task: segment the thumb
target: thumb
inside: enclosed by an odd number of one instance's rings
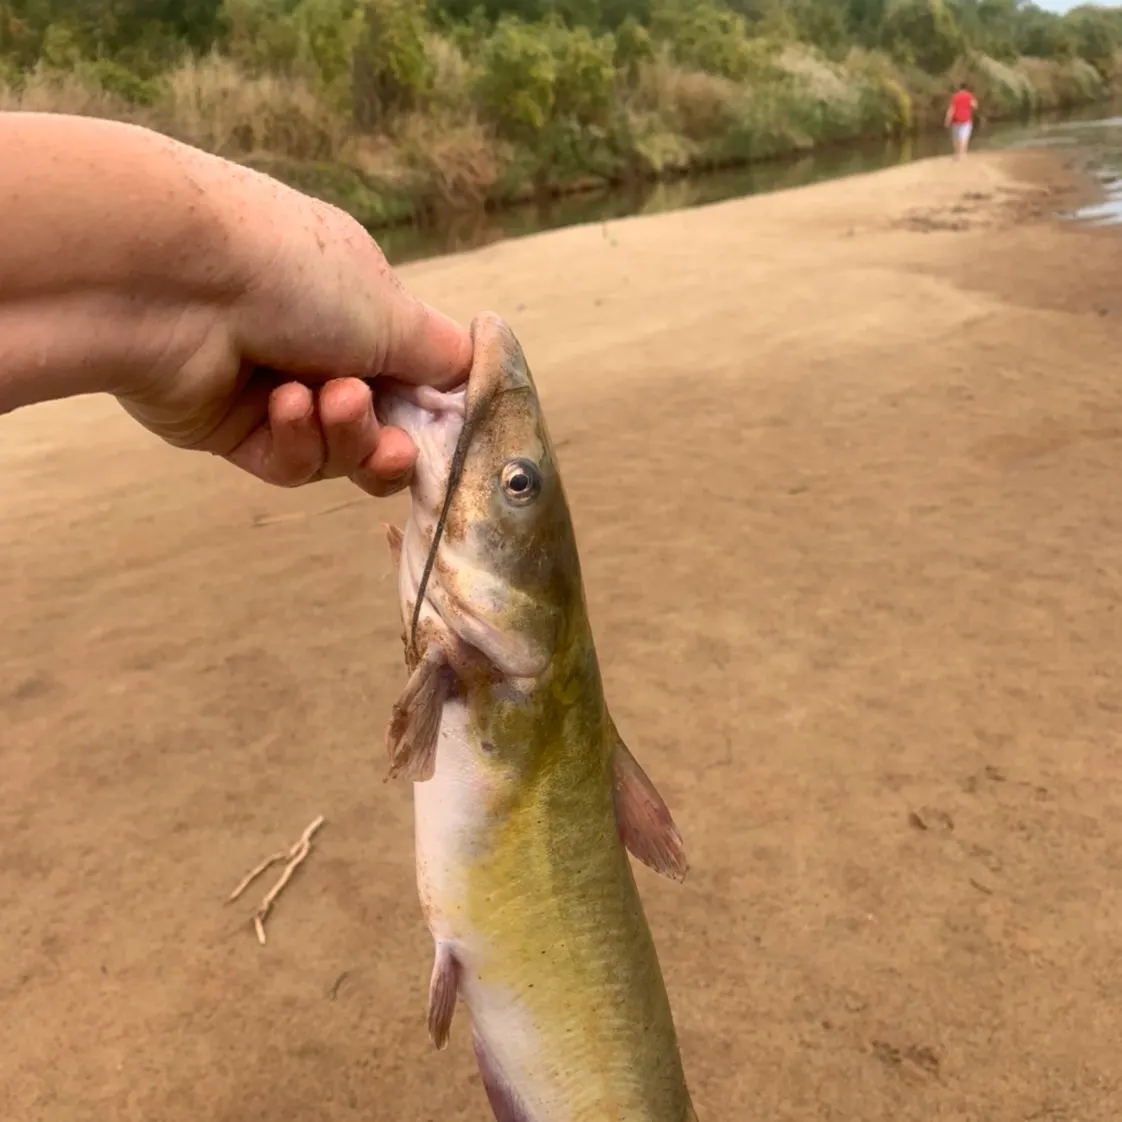
[[[394,302],[389,322],[385,349],[380,366],[374,374],[389,376],[405,382],[430,385],[438,389],[444,389],[462,382],[467,376],[472,363],[473,347],[470,333],[454,320],[411,295],[400,292],[401,298]]]

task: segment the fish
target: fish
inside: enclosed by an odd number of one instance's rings
[[[465,383],[446,392],[388,381],[376,393],[379,420],[407,431],[418,448],[405,527],[385,527],[398,582],[407,681],[388,721],[386,777],[412,782],[417,891],[434,949],[426,1025],[437,1050],[447,1046],[457,1006],[465,1007],[483,1085],[496,1122],[697,1122],[664,978],[630,858],[675,881],[689,871],[681,834],[662,796],[625,743],[609,712],[589,618],[573,522],[536,386],[520,344],[501,316],[485,311],[472,320],[473,361]]]

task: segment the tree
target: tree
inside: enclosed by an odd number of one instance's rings
[[[942,73],[952,65],[965,46],[963,35],[952,13],[942,0],[895,0],[887,10],[881,36],[883,46],[903,61],[912,63],[931,73]]]

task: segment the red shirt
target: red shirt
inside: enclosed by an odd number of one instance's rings
[[[972,120],[973,112],[973,94],[967,90],[960,90],[953,94],[950,102],[951,108],[951,118],[953,123],[967,123]]]

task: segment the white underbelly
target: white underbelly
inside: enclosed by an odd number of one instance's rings
[[[494,779],[470,742],[464,704],[455,701],[445,704],[434,776],[429,781],[414,784],[415,836],[418,890],[425,918],[434,939],[434,953],[443,946],[452,951],[460,965],[459,1032],[472,1029],[504,1080],[517,1087],[533,1122],[554,1122],[557,1094],[542,1077],[543,1029],[512,987],[484,982],[481,978],[494,976],[491,957],[500,952],[468,919],[468,866],[486,840]],[[558,1114],[556,1122],[567,1122]]]
[[[430,780],[414,784],[415,841],[417,884],[426,919],[436,939],[455,939],[464,933],[456,919],[463,916],[467,887],[467,865],[480,843],[480,835],[485,826],[486,785],[468,737],[466,706],[454,699],[444,706],[437,748],[435,772]]]

